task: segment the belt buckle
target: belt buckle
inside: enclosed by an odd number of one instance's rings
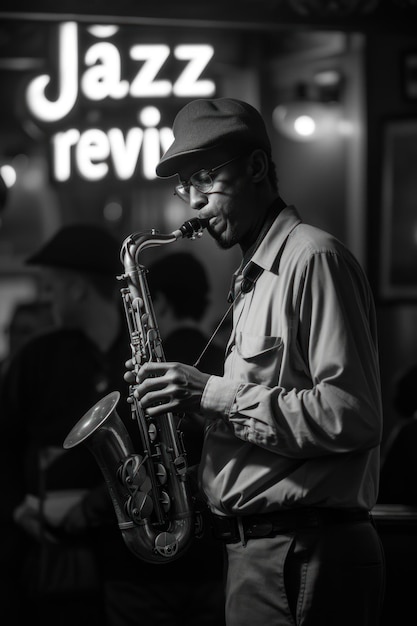
[[[274,527],[272,521],[268,520],[260,520],[254,522],[245,529],[245,534],[248,538],[255,537],[267,537],[272,534]]]
[[[224,541],[227,543],[233,543],[239,541],[239,535],[237,530],[237,526],[234,518],[224,517],[215,515],[217,516],[213,516],[214,522],[215,536],[219,539]]]

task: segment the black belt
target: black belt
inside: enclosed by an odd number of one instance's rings
[[[212,529],[215,537],[227,543],[246,542],[246,540],[256,538],[271,537],[295,530],[317,528],[338,524],[347,524],[372,520],[370,512],[360,509],[303,508],[256,515],[227,517],[212,514]]]

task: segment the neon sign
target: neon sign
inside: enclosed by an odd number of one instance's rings
[[[95,111],[100,104],[117,102],[120,107],[125,103],[133,104],[143,99],[191,98],[210,97],[215,93],[216,87],[213,80],[201,78],[214,54],[213,46],[206,44],[181,44],[171,47],[165,44],[134,43],[128,50],[128,61],[135,66],[135,71],[128,81],[125,77],[124,67],[126,62],[121,51],[114,42],[108,41],[119,29],[114,26],[91,26],[86,30],[96,40],[82,54],[77,22],[66,22],[58,26],[57,73],[54,82],[49,74],[42,74],[33,78],[26,87],[25,98],[28,110],[33,119],[47,127],[60,126],[51,136],[52,160],[52,174],[56,181],[65,182],[76,173],[87,180],[98,181],[111,174],[122,181],[133,178],[140,160],[142,175],[147,179],[155,179],[155,165],[173,140],[171,128],[159,126],[162,116],[158,107],[153,104],[137,109],[129,127],[123,129],[113,125],[106,129],[102,127],[80,128],[72,126],[64,128],[66,118],[72,119],[80,103],[90,102]],[[181,69],[173,81],[165,78],[161,71],[171,58],[181,62]],[[56,86],[57,94],[55,100],[49,97],[48,89],[53,82]]]

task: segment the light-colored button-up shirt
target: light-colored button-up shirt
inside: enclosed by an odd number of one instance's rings
[[[305,506],[371,509],[376,502],[379,473],[379,448],[382,430],[382,414],[375,311],[372,295],[365,275],[357,261],[342,243],[329,234],[302,222],[294,207],[286,207],[278,216],[252,257],[252,261],[263,270],[251,291],[236,296],[233,314],[233,328],[226,352],[224,377],[210,376],[200,404],[209,417],[200,469],[201,486],[213,511],[218,514],[242,515],[275,511],[283,508]]]

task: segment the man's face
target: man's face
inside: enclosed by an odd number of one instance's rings
[[[191,185],[190,190],[190,207],[199,211],[198,218],[209,220],[207,230],[221,248],[228,249],[235,245],[251,240],[251,236],[256,224],[256,212],[254,188],[250,175],[250,157],[244,155],[212,174],[213,185],[211,190],[204,192]],[[193,173],[202,169],[209,169],[201,162],[199,169],[196,161],[197,168]],[[228,160],[219,154],[219,164]]]

